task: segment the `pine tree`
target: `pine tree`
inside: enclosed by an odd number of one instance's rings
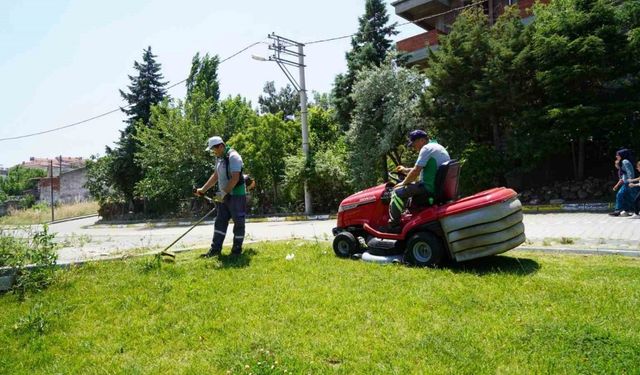
[[[359,25],[358,32],[351,39],[352,50],[346,53],[348,71],[344,74],[340,74],[336,77],[334,85],[334,104],[336,108],[336,116],[343,129],[348,129],[355,105],[351,96],[357,72],[366,67],[380,66],[393,45],[390,37],[399,33],[395,30],[396,24],[387,25],[389,18],[384,1],[378,0],[367,0],[365,6],[365,13],[359,19]]]
[[[139,145],[135,139],[137,126],[149,126],[149,119],[151,115],[151,107],[159,103],[166,98],[166,88],[167,82],[163,82],[163,77],[160,71],[161,65],[155,60],[156,56],[152,54],[150,45],[143,53],[143,63],[134,62],[134,69],[138,72],[137,76],[128,75],[131,83],[128,87],[128,92],[119,91],[121,95],[130,105],[121,110],[129,116],[125,121],[128,125],[121,133],[120,139],[117,143],[117,147],[113,150],[107,147],[107,154],[114,156],[111,171],[114,184],[123,194],[130,205],[130,209],[133,209],[134,188],[136,183],[142,179],[143,173],[139,165],[135,163],[135,155],[138,151]]]

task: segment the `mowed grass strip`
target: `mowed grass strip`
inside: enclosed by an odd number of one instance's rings
[[[633,373],[640,370],[640,261],[632,258],[549,255],[516,252],[440,269],[419,269],[393,265],[385,266],[335,258],[329,244],[294,241],[252,244],[240,259],[203,260],[195,252],[178,255],[176,264],[157,263],[153,257],[91,264],[59,273],[57,282],[45,292],[31,296],[26,302],[18,302],[12,294],[0,296],[0,373],[247,373],[262,374],[301,373],[379,374],[397,373]],[[288,254],[296,254],[292,260],[285,259]]]
[[[10,210],[8,215],[0,217],[0,225],[25,225],[45,223],[51,221],[51,208],[42,203],[31,208],[23,210]],[[97,214],[99,206],[97,202],[93,201],[88,201],[69,204],[64,204],[54,208],[54,216],[55,220],[59,220],[95,214]]]

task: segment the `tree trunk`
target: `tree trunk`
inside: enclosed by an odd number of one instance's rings
[[[273,199],[274,205],[276,205],[278,200],[278,185],[275,179],[274,178],[273,189]]]
[[[578,156],[577,175],[577,180],[581,182],[584,178],[584,174],[585,154],[585,140],[584,136],[579,138]]]

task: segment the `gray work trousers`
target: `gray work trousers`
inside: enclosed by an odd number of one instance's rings
[[[214,226],[214,233],[211,246],[212,251],[217,252],[221,251],[230,219],[233,219],[234,223],[233,232],[234,236],[233,240],[232,253],[238,254],[242,252],[242,246],[245,234],[246,199],[246,195],[226,195],[222,202],[217,203],[217,214]]]

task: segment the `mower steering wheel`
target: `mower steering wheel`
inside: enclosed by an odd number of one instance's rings
[[[396,184],[397,184],[403,181],[406,176],[404,174],[396,172],[388,172],[388,176],[390,180]]]

